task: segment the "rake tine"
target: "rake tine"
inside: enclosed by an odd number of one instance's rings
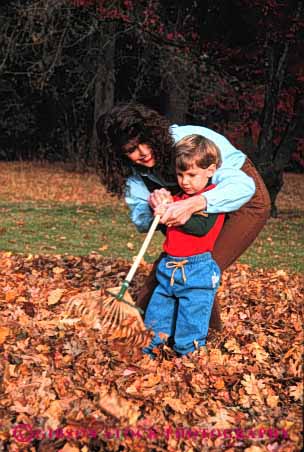
[[[106,323],[111,323],[111,319],[113,318],[113,313],[114,315],[115,316],[117,309],[115,306],[114,309],[112,311],[110,310],[107,311],[104,317],[103,322]]]
[[[114,326],[118,324],[121,320],[121,310],[119,305],[117,306],[116,306],[112,313],[110,324],[111,322]]]
[[[125,317],[125,314],[123,310],[121,305],[119,305],[119,308],[116,319],[115,319],[114,323],[116,323],[116,325],[121,325],[121,324],[123,321]]]
[[[108,297],[103,301],[103,305],[105,306],[109,306],[111,304],[112,300],[111,301],[110,297]]]
[[[98,328],[106,332],[112,333],[117,331],[117,336],[127,342],[134,344],[145,341],[145,327],[141,316],[140,315],[140,310],[135,304],[127,290],[145,252],[150,242],[158,224],[160,217],[156,216],[142,245],[140,250],[125,279],[120,287],[115,287],[106,291],[108,295],[103,292],[103,295],[96,291],[73,297],[69,303],[68,312],[76,314],[76,316],[81,317],[84,323],[88,322],[93,326],[96,322],[96,317],[102,317],[98,322]]]

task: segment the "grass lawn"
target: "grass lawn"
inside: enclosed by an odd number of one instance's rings
[[[138,250],[145,236],[138,233],[128,218],[128,212],[123,202],[108,196],[95,175],[78,173],[56,165],[41,165],[30,163],[0,163],[0,249],[20,253],[43,254],[60,254],[85,255],[95,252],[104,256],[121,257],[131,260]],[[296,174],[286,174],[284,187],[278,198],[279,218],[270,220],[256,241],[242,257],[240,261],[255,267],[285,269],[300,272],[304,271],[304,233],[304,201],[302,196],[304,185],[304,175]],[[163,235],[157,232],[144,259],[151,263],[160,252]]]
[[[105,256],[122,257],[129,259],[134,254],[144,236],[142,234],[138,234],[128,218],[128,213],[126,209],[119,206],[106,206],[99,208],[95,206],[85,205],[78,206],[66,203],[47,203],[37,202],[11,203],[0,202],[1,221],[0,234],[0,249],[16,252],[24,252],[34,254],[56,254],[87,255],[94,251]]]

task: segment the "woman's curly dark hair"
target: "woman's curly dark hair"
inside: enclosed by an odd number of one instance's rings
[[[134,103],[122,104],[115,105],[113,109],[99,117],[96,125],[98,137],[100,142],[98,152],[98,171],[102,182],[107,188],[111,192],[120,196],[123,195],[126,178],[132,174],[132,163],[127,156],[123,154],[122,149],[129,141],[135,138],[141,143],[149,144],[153,149],[159,174],[166,177],[172,164],[174,142],[169,130],[170,124],[168,120],[157,112],[143,105]]]

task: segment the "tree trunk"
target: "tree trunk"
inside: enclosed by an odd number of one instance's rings
[[[275,145],[273,138],[276,123],[278,102],[286,72],[290,44],[287,37],[284,43],[276,43],[268,48],[268,75],[266,83],[264,106],[261,123],[261,130],[258,142],[258,147],[256,155],[254,159],[259,170],[270,193],[271,205],[271,215],[277,217],[277,209],[275,204],[276,198],[283,185],[283,172],[290,160],[291,155],[295,145],[295,132],[301,121],[300,107],[302,103],[299,98],[295,100],[293,116],[285,131],[279,145]],[[302,9],[302,1],[298,1],[294,16],[295,23],[299,19]]]
[[[277,107],[282,85],[285,75],[289,44],[285,43],[283,47],[273,46],[268,49],[268,75],[266,83],[265,94],[264,107],[262,115],[261,131],[259,136],[257,152],[254,159],[257,167],[262,176],[270,195],[271,203],[271,215],[277,217],[277,209],[275,203],[276,198],[283,185],[283,173],[284,167],[279,165],[275,165],[275,153],[276,149],[273,140],[274,129],[276,121]]]
[[[189,74],[187,70],[187,63],[184,57],[179,58],[176,54],[176,49],[168,49],[163,51],[161,57],[161,65],[163,76],[162,85],[163,83],[163,90],[166,94],[165,111],[166,115],[171,122],[171,123],[184,124],[186,119],[186,115],[188,111],[189,103]]]
[[[115,33],[116,29],[114,24],[107,25],[103,24],[103,27],[100,31],[100,52],[96,75],[95,87],[94,110],[94,123],[92,135],[91,150],[91,160],[93,164],[97,162],[97,156],[98,140],[96,128],[96,123],[100,115],[106,112],[112,108],[114,104],[115,84]]]

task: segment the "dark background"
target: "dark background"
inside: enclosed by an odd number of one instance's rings
[[[275,214],[274,200],[282,185],[282,174],[284,170],[304,171],[303,98],[304,67],[303,52],[303,1],[269,0],[145,1],[115,0],[111,2],[83,0],[26,0],[0,2],[1,41],[0,46],[0,86],[1,100],[0,123],[0,160],[33,159],[55,161],[69,161],[81,167],[96,166],[98,142],[94,125],[98,116],[119,101],[135,100],[146,104],[168,116],[172,122],[203,125],[224,134],[255,161],[270,191]]]

